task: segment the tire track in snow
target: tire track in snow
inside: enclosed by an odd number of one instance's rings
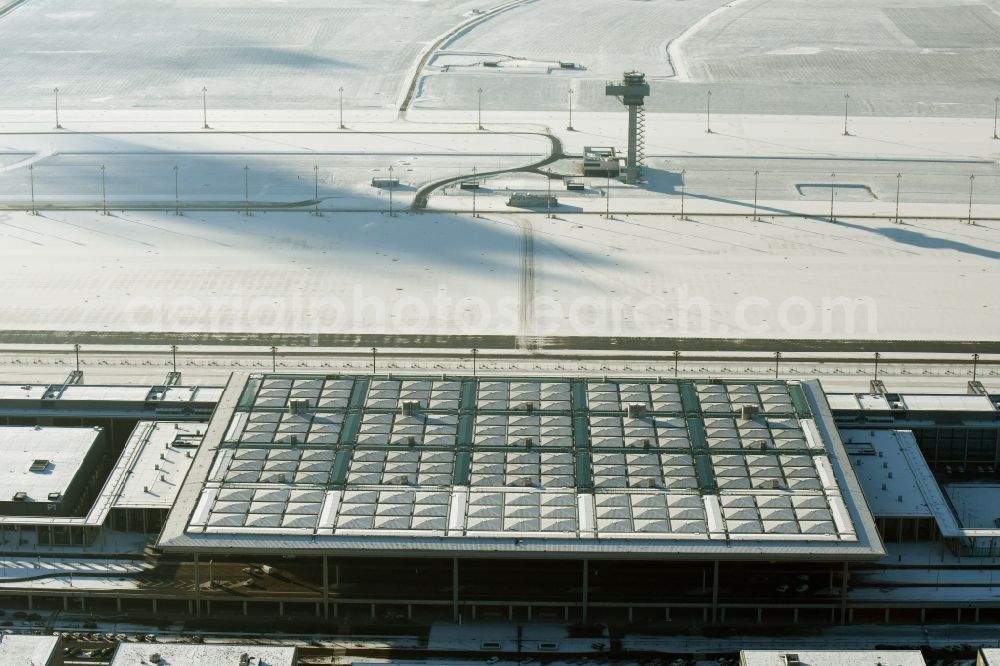
[[[690,37],[698,32],[718,15],[750,0],[733,0],[712,10],[700,18],[667,44],[666,51],[667,59],[674,73],[673,77],[676,81],[687,82],[691,81],[691,76],[684,62],[684,58],[681,50],[683,45]],[[762,5],[770,0],[763,0]]]
[[[4,166],[0,166],[0,172],[7,172],[26,167],[53,156],[55,153],[51,151],[36,153],[31,155],[23,159]]]
[[[517,217],[514,220],[521,230],[521,248],[519,268],[519,299],[517,348],[524,349],[530,347],[529,340],[533,338],[535,323],[535,292],[534,232],[531,222],[526,218]]]
[[[512,0],[486,11],[482,14],[478,14],[454,27],[436,40],[426,49],[419,59],[410,79],[408,87],[399,107],[399,117],[404,118],[415,95],[425,69],[430,59],[450,40],[458,36],[469,29],[491,19],[497,15],[526,4],[534,3],[538,0]]]
[[[8,14],[12,12],[25,3],[29,0],[13,0],[0,8],[0,18],[4,17]]]

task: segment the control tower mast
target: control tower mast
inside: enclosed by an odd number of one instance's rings
[[[641,170],[644,157],[644,136],[645,132],[644,111],[644,98],[650,95],[650,89],[643,72],[625,72],[622,83],[607,84],[606,89],[606,95],[616,97],[628,108],[629,114],[628,141],[628,149],[626,165],[626,182],[632,185],[641,181]]]

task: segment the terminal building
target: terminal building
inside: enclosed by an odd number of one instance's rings
[[[3,541],[5,554],[46,552],[59,559],[107,557],[107,546],[129,535],[147,545],[139,572],[111,587],[3,582],[8,602],[35,608],[152,614],[168,610],[205,618],[261,614],[316,622],[530,620],[609,624],[750,625],[766,622],[826,624],[897,621],[976,622],[1000,619],[1000,602],[980,563],[1000,550],[995,498],[1000,498],[1000,399],[977,389],[965,396],[890,395],[878,392],[826,395],[817,381],[588,377],[377,376],[235,373],[224,388],[175,390],[206,399],[196,410],[162,412],[146,399],[154,387],[104,388],[116,402],[73,414],[76,426],[93,417],[136,423],[96,488],[89,509],[72,516],[3,517],[4,534],[19,528],[21,537]],[[35,398],[25,394],[23,420],[46,418]],[[962,587],[941,583],[940,568],[961,568]]]

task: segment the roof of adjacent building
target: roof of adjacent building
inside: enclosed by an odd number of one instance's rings
[[[752,554],[878,557],[883,551],[817,382],[555,378],[447,378],[237,374],[230,381],[159,544],[170,549],[278,548],[457,552],[486,549],[500,553],[678,554],[732,556]]]
[[[902,410],[910,412],[980,412],[984,414],[995,414],[1000,408],[989,395],[893,393],[889,395],[866,393],[837,393],[826,396],[832,409],[840,411],[883,411]]]
[[[876,518],[891,517],[934,517],[943,510],[947,510],[947,503],[911,431],[903,430],[890,430],[841,428],[840,433],[852,461],[853,469],[861,484],[870,508]]]
[[[191,465],[205,429],[205,424],[182,422],[139,422],[125,446],[116,466],[112,471],[103,493],[113,508],[141,508],[168,509],[172,507],[184,479]]]
[[[13,501],[19,492],[25,495],[16,501],[49,503],[61,501],[91,449],[104,433],[100,427],[87,428],[4,426],[0,428],[0,501],[6,502]]]
[[[873,650],[815,651],[745,650],[741,652],[741,666],[793,666],[797,663],[803,666],[925,666],[923,655],[919,650]]]
[[[0,662],[6,666],[44,666],[51,663],[60,648],[60,638],[53,636],[45,636],[10,634],[0,634]]]
[[[110,666],[199,666],[207,664],[214,666],[295,666],[298,651],[294,647],[268,646],[249,644],[195,644],[173,643],[123,643],[118,645]],[[241,663],[242,655],[247,655],[248,661]],[[158,661],[151,660],[151,655],[158,655]]]

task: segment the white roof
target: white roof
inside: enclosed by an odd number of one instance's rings
[[[905,393],[899,395],[899,407],[911,411],[938,411],[981,412],[990,413],[995,412],[996,408],[989,396],[960,394],[915,394]],[[886,411],[890,409],[889,403],[883,395],[864,393],[832,393],[827,395],[828,403],[833,410],[853,411],[860,409],[865,410]]]
[[[934,517],[934,511],[930,508],[923,483],[918,480],[918,475],[926,477],[930,472],[911,431],[855,429],[841,428],[840,433],[852,461],[852,467],[862,486],[866,498],[875,517]]]
[[[985,666],[996,666],[1000,665],[1000,648],[984,648],[979,648]]]
[[[741,654],[741,666],[789,666],[789,655],[796,657],[802,666],[926,666],[921,652],[917,650],[876,650],[872,651],[860,650],[830,651],[766,650],[743,650]]]
[[[901,396],[907,409],[911,410],[932,411],[971,411],[994,412],[995,408],[990,398],[984,395],[950,395],[946,394],[930,395],[906,394]]]
[[[863,488],[865,497],[873,514],[877,517],[933,517],[942,533],[950,536],[957,535],[960,527],[951,508],[927,463],[911,431],[899,430],[878,430],[842,428],[840,433],[852,461],[852,467]]]
[[[149,392],[149,387],[145,386],[109,385],[105,386],[97,385],[71,385],[66,387],[61,396],[60,400],[113,401],[125,401],[144,402]]]
[[[15,384],[2,384],[0,387],[0,400],[19,399],[32,399],[37,400],[42,399],[48,389],[48,385],[37,385],[25,384],[21,385]]]
[[[47,666],[59,650],[60,642],[59,637],[11,634],[1,634],[0,639],[0,662],[5,666]]]
[[[110,478],[117,480],[112,491],[112,507],[117,508],[154,508],[169,509],[173,504],[182,483],[190,467],[205,429],[205,424],[180,422],[139,422],[127,443]]]
[[[120,643],[109,666],[152,666],[151,655],[159,654],[158,666],[203,666],[209,664],[213,666],[240,666],[241,655],[246,654],[251,658],[246,666],[294,666],[296,662],[296,647],[268,646],[245,644],[229,644],[135,643]]]
[[[27,492],[27,501],[38,502],[48,502],[51,493],[64,494],[79,470],[89,451],[103,432],[101,428],[27,427],[0,427],[0,501],[11,501],[16,492]],[[40,471],[31,471],[31,467],[37,460],[40,468],[46,462]]]

